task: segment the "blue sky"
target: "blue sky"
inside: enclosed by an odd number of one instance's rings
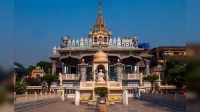
[[[75,39],[87,36],[90,28],[92,28],[97,17],[98,11],[98,0],[14,0],[5,0],[0,3],[1,10],[0,10],[3,15],[0,19],[1,26],[0,29],[0,37],[5,39],[0,42],[1,46],[0,50],[4,52],[2,54],[3,58],[0,59],[1,65],[9,66],[14,61],[13,56],[13,48],[15,45],[16,51],[16,56],[15,61],[22,63],[26,67],[33,65],[42,60],[49,61],[51,60],[47,57],[52,54],[52,49],[56,44],[56,46],[60,45],[60,38],[66,34]],[[150,42],[151,48],[161,46],[169,46],[171,45],[182,46],[186,45],[186,41],[199,41],[199,22],[200,18],[199,13],[200,8],[198,7],[199,1],[197,0],[187,0],[189,1],[181,0],[101,0],[102,4],[102,13],[108,29],[112,31],[114,37],[120,36],[121,37],[132,37],[136,34],[140,43],[145,42]]]

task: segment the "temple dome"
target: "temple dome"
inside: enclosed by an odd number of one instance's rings
[[[36,66],[35,70],[41,70],[41,67],[40,66]]]
[[[90,35],[92,35],[92,31],[90,29],[89,34]]]
[[[68,40],[68,37],[65,35],[63,38],[63,40]]]
[[[103,62],[108,61],[108,57],[107,54],[100,49],[100,50],[97,51],[94,55],[93,63],[94,62]]]

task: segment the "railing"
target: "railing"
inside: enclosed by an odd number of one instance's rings
[[[78,80],[79,78],[78,74],[68,74],[62,73],[61,76],[62,76],[62,80]]]
[[[94,85],[93,81],[88,82],[90,81],[86,82],[80,82],[80,88],[84,89],[88,89],[93,90],[94,89]]]
[[[38,94],[38,93],[35,92],[35,94],[27,94],[27,92],[24,93],[26,94],[21,94],[21,95],[14,93],[14,108],[15,110],[18,109],[31,106],[37,105],[50,102],[55,101],[61,99],[61,94],[57,93],[53,92],[55,93],[42,93],[42,92]]]
[[[108,86],[107,84],[108,88],[113,89],[122,89],[122,83],[120,82],[108,82]]]
[[[128,74],[128,79],[136,79],[140,80],[142,77],[142,75],[140,74]]]
[[[141,99],[146,101],[158,103],[169,105],[179,107],[185,109],[186,109],[186,96],[181,94],[162,94],[158,93],[160,94],[154,93],[150,93],[142,92],[141,97]]]

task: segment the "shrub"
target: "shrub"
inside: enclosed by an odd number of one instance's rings
[[[14,90],[16,93],[17,94],[21,94],[25,93],[26,88],[26,84],[25,83],[17,82],[15,85]]]
[[[106,97],[108,93],[108,88],[106,87],[97,87],[94,89],[95,93],[95,94],[99,95],[101,97]]]

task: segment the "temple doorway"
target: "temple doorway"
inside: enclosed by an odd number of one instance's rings
[[[76,74],[76,67],[70,67],[71,71],[71,74]]]

